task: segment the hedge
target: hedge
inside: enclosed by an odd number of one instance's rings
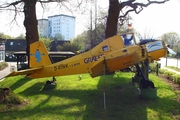
[[[158,70],[158,75],[162,76],[174,82],[175,83],[179,84],[180,86],[180,74],[175,73],[171,71],[166,70],[166,69],[161,68],[159,69]],[[157,72],[157,65],[156,67],[157,63],[150,63],[150,66],[151,72]]]

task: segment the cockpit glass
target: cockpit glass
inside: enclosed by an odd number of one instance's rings
[[[136,44],[139,44],[140,43],[140,39],[136,34],[135,36]]]
[[[121,37],[123,41],[125,46],[134,45],[134,39],[132,34],[122,34]]]

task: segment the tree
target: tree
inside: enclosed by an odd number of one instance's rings
[[[65,38],[62,34],[58,33],[56,33],[54,37],[54,39],[60,40],[64,40]]]
[[[8,35],[3,34],[5,33],[0,33],[0,38],[5,39],[12,39],[14,38]]]
[[[25,38],[24,34],[21,34],[14,39],[25,39]]]
[[[78,44],[70,42],[71,43],[68,42],[66,42],[62,45],[64,46],[59,46],[61,45],[57,46],[58,51],[70,51],[76,53],[78,53],[76,52],[80,50],[80,46]]]
[[[180,37],[177,33],[173,32],[168,32],[170,33],[166,33],[161,36],[161,40],[163,40],[166,44],[170,45],[171,49],[172,49],[177,52],[180,52],[180,47],[179,49],[180,43]]]
[[[111,37],[117,34],[117,25],[118,23],[123,24],[123,22],[127,19],[127,15],[131,12],[135,12],[136,14],[140,13],[143,9],[145,7],[147,7],[152,4],[161,4],[166,2],[169,0],[155,1],[147,0],[147,2],[145,3],[140,2],[136,2],[136,0],[128,0],[124,2],[122,2],[118,0],[109,0],[109,7],[107,19],[106,29],[105,34],[106,34],[106,38]],[[119,23],[118,21],[119,19]]]
[[[83,33],[77,36],[76,38],[72,39],[72,43],[74,43],[78,44],[80,48],[79,49],[79,50],[83,50],[87,49],[85,48],[87,40],[88,40],[87,32],[83,32]]]
[[[50,45],[52,41],[48,38],[42,37],[40,37],[39,40],[43,41],[43,42],[45,45],[48,51],[50,50]]]
[[[89,39],[87,40],[90,40],[86,42],[90,44],[91,44],[91,48],[95,47],[97,45],[105,39],[105,25],[102,24],[104,23],[100,23],[98,24],[97,24],[95,29],[91,30],[88,30],[87,32]]]
[[[138,32],[136,32],[136,33],[140,39],[153,39],[154,37],[153,31],[152,33],[150,29],[144,29],[144,31],[140,33]]]
[[[30,52],[29,47],[30,44],[39,40],[37,24],[38,24],[36,16],[36,3],[39,2],[41,3],[42,7],[44,7],[43,4],[43,3],[56,2],[63,3],[71,1],[69,0],[62,0],[64,1],[58,0],[19,0],[9,3],[6,1],[0,5],[1,11],[2,9],[5,10],[14,10],[14,21],[16,16],[17,16],[18,12],[22,12],[23,11],[25,19],[24,17],[24,24],[26,32],[27,48],[27,55],[29,56]],[[30,57],[28,57],[28,62],[30,58]],[[66,8],[67,6],[65,4],[64,4],[65,6]],[[80,6],[81,2],[80,3],[78,2]],[[21,6],[24,5],[23,7]],[[29,62],[28,63],[29,65]]]
[[[72,42],[77,44],[80,45],[82,51],[83,50],[88,50],[94,47],[104,40],[105,38],[105,25],[102,23],[98,23],[100,24],[97,24],[95,29],[91,30],[84,31],[83,33],[79,35],[75,38],[72,40]]]

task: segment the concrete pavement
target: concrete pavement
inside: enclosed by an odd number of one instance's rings
[[[169,71],[173,72],[177,74],[180,74],[180,72],[177,71],[166,67],[167,66],[165,65],[170,66],[176,67],[180,69],[180,59],[174,58],[160,58],[160,61],[157,62],[161,64],[161,68],[164,69],[168,70]]]
[[[10,74],[13,69],[16,70],[17,70],[16,66],[17,68],[17,63],[15,62],[6,62],[8,63],[8,67],[7,67],[4,69],[0,71],[0,81],[4,79],[3,78],[9,74]]]

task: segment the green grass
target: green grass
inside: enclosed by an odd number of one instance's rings
[[[9,110],[6,105],[0,104],[0,115],[2,120],[11,120],[15,119],[20,120],[20,119],[25,120],[85,120],[102,120],[106,119],[111,120],[175,120],[180,119],[180,102],[177,101],[177,93],[179,92],[173,90],[170,85],[156,76],[150,74],[150,79],[156,84],[158,97],[159,98],[151,100],[142,99],[138,96],[137,85],[133,86],[131,82],[131,77],[135,74],[131,73],[123,73],[119,72],[113,75],[109,75],[93,78],[92,78],[87,74],[82,74],[82,80],[79,80],[78,75],[65,76],[61,77],[57,77],[57,88],[50,90],[43,90],[44,84],[47,78],[35,79],[31,79],[23,78],[22,76],[7,78],[4,81],[0,82],[0,88],[5,87],[10,87],[13,92],[21,97],[26,101],[23,105],[12,107]],[[103,95],[105,90],[106,104],[106,111],[104,110]]]

